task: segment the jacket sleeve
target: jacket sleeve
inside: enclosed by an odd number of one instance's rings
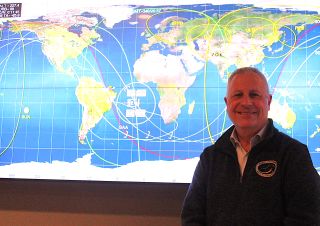
[[[199,161],[195,170],[191,184],[189,186],[183,205],[181,215],[181,220],[182,226],[202,226],[206,225],[206,173],[203,161],[200,156],[200,161]]]
[[[284,190],[285,214],[284,225],[320,225],[320,179],[319,175],[313,166],[309,151],[305,145],[301,145],[297,144],[289,150],[288,158],[286,161],[286,171],[284,179]]]

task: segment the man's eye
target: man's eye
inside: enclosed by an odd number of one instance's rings
[[[261,96],[257,93],[250,93],[251,98],[252,97],[256,97]]]

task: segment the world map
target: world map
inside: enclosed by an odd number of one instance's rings
[[[232,125],[227,115],[223,99],[226,91],[226,82],[231,72],[237,68],[247,66],[255,66],[266,75],[273,97],[269,114],[278,129],[308,146],[314,166],[320,172],[320,52],[320,17],[318,11],[286,7],[264,7],[251,4],[236,4],[134,5],[94,5],[78,6],[56,9],[42,15],[23,17],[0,19],[0,178],[20,178],[121,181],[190,182],[194,168],[203,149],[212,144]],[[27,1],[22,7],[28,9]]]

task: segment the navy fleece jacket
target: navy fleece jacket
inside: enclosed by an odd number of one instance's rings
[[[248,226],[252,225],[259,226],[294,225],[320,225],[320,179],[319,175],[313,166],[309,151],[305,145],[280,132],[274,126],[270,118],[267,130],[267,137],[251,149],[242,178],[241,176],[236,151],[230,140],[230,136],[234,127],[232,127],[213,144],[205,149],[200,158],[183,204],[181,216],[183,226],[234,226]]]

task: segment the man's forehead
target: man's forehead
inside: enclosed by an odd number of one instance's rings
[[[268,93],[268,85],[259,75],[253,76],[255,77],[249,76],[244,76],[242,77],[246,79],[240,79],[241,75],[240,73],[240,76],[236,77],[235,77],[230,81],[229,82],[227,86],[227,93],[230,92],[251,92]],[[251,83],[248,82],[251,81]]]
[[[243,85],[255,85],[253,83],[261,83],[267,86],[267,82],[265,79],[258,75],[254,73],[249,73],[251,72],[244,74],[237,74],[230,80],[229,80],[227,85],[230,86],[234,84],[235,83],[238,85],[236,86]],[[251,83],[247,83],[250,82],[252,82]]]
[[[267,80],[265,76],[259,71],[253,68],[240,68],[240,69],[236,71],[229,77],[227,85],[227,93],[230,92],[230,89],[234,90],[235,89],[240,89],[242,88],[248,90],[248,89],[252,89],[252,91],[256,91],[265,92],[269,93],[269,88]]]

